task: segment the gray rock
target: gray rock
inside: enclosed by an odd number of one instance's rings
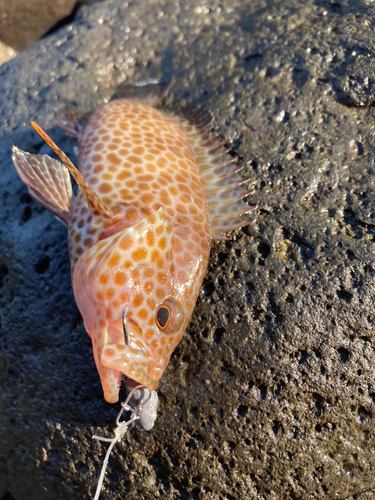
[[[173,357],[159,387],[159,415],[151,432],[133,427],[115,447],[109,465],[101,498],[282,499],[373,499],[375,468],[373,426],[375,397],[374,306],[375,245],[374,164],[374,109],[340,99],[337,81],[349,65],[359,72],[353,52],[362,56],[361,79],[371,81],[373,70],[364,63],[373,41],[374,7],[364,2],[309,0],[305,2],[256,0],[225,2],[142,0],[131,3],[112,0],[84,9],[74,23],[37,43],[0,68],[1,109],[0,166],[0,314],[0,496],[17,500],[81,499],[92,498],[107,445],[92,440],[92,434],[111,436],[119,406],[104,403],[90,345],[71,293],[65,229],[49,214],[30,199],[11,163],[9,140],[28,151],[48,151],[28,124],[35,119],[73,159],[74,144],[54,125],[63,106],[73,101],[90,110],[109,99],[119,83],[178,77],[168,103],[203,105],[213,112],[218,133],[237,153],[255,191],[248,201],[259,205],[256,223],[235,233],[231,241],[214,243],[207,277],[186,335]],[[365,103],[360,94],[367,88],[357,85],[358,103]]]

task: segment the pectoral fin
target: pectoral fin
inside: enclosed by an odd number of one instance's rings
[[[66,223],[69,217],[70,202],[72,195],[72,187],[68,169],[60,162],[46,155],[31,154],[23,151],[12,144],[12,158],[17,171],[19,175],[28,188],[30,195],[43,206],[60,219]]]

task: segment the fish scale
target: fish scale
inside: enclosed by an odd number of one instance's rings
[[[31,195],[67,225],[74,295],[93,345],[93,352],[106,400],[112,403],[117,401],[122,374],[152,390],[156,389],[172,354],[182,337],[190,318],[206,271],[212,239],[226,239],[225,232],[245,226],[251,222],[240,217],[256,208],[243,203],[242,198],[248,194],[241,186],[245,181],[237,175],[239,169],[227,151],[211,132],[211,118],[208,112],[195,110],[157,109],[153,106],[165,95],[167,88],[148,85],[139,88],[125,87],[119,97],[89,116],[77,111],[67,113],[60,124],[67,134],[77,140],[79,171],[45,133],[35,124],[36,129],[61,158],[64,164],[45,155],[33,155],[13,147],[13,161],[20,176],[27,185]],[[77,196],[72,194],[69,171],[79,185]]]

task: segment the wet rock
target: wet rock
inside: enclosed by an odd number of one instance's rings
[[[131,3],[113,0],[87,8],[78,15],[76,22],[43,39],[0,68],[2,101],[0,112],[0,208],[0,495],[11,499],[92,498],[107,445],[92,440],[92,434],[111,435],[119,405],[107,405],[103,399],[89,343],[71,293],[65,229],[28,196],[11,163],[9,140],[32,152],[47,152],[29,124],[31,118],[41,124],[68,155],[74,159],[74,144],[54,125],[60,111],[71,101],[91,110],[110,98],[119,83],[178,77],[167,103],[202,105],[213,112],[217,132],[239,155],[249,187],[256,189],[247,201],[259,205],[255,224],[234,233],[231,241],[214,243],[208,271],[188,332],[173,356],[159,388],[159,415],[151,432],[133,427],[113,450],[102,498],[207,498],[211,499],[372,498],[374,489],[373,427],[375,392],[374,277],[375,273],[374,108],[349,106],[350,102],[339,98],[335,79],[351,65],[359,72],[353,51],[370,46],[375,18],[374,7],[363,2],[288,1],[270,2],[261,0],[224,3],[142,1]],[[363,65],[360,78],[364,81],[372,78],[371,66]],[[368,91],[358,83],[356,96]]]

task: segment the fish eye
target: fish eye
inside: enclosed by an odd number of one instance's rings
[[[183,324],[184,320],[184,314],[182,305],[180,301],[172,297],[169,297],[161,303],[157,309],[155,317],[156,324],[159,329],[161,333],[172,335],[178,332],[181,328]]]
[[[158,310],[156,316],[157,326],[162,330],[164,330],[167,326],[171,315],[170,310],[167,306],[163,305],[158,308]]]

